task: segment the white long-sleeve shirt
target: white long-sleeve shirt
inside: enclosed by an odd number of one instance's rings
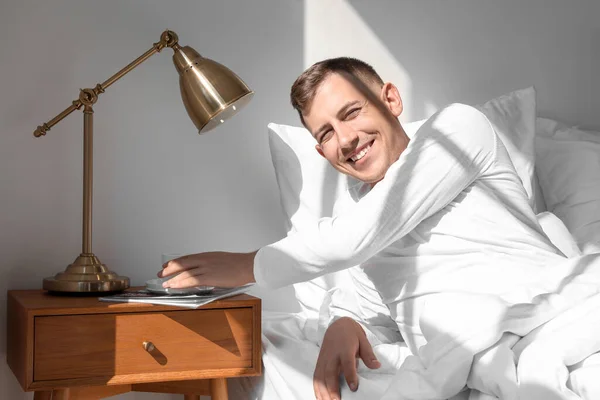
[[[460,104],[453,104],[441,110],[421,126],[397,161],[390,167],[383,180],[370,190],[364,185],[354,187],[350,194],[354,202],[333,218],[324,218],[277,242],[259,249],[254,262],[254,274],[258,284],[270,287],[280,287],[360,264],[379,292],[411,349],[415,351],[422,343],[418,321],[419,311],[428,294],[452,291],[502,294],[519,285],[534,281],[545,265],[564,258],[543,233],[528,202],[527,195],[504,147],[487,118],[475,108]]]

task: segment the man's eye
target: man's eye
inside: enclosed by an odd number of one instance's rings
[[[356,117],[359,113],[360,112],[360,108],[356,108],[349,110],[349,111],[346,116],[346,119],[352,118]]]
[[[319,139],[319,143],[323,143],[330,139],[332,135],[333,131],[332,129],[329,129],[322,134]]]

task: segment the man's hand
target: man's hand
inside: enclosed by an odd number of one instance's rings
[[[166,277],[181,272],[164,283],[162,287],[171,288],[189,288],[199,286],[234,287],[243,285],[255,282],[253,270],[254,258],[257,252],[245,253],[211,252],[192,254],[171,260],[163,265],[163,269],[157,274],[160,277]]]
[[[351,390],[356,391],[358,387],[357,364],[357,357],[361,358],[367,367],[374,369],[380,368],[380,364],[375,355],[362,327],[350,317],[343,317],[331,324],[325,334],[317,362],[313,378],[313,384],[315,395],[318,400],[335,400],[341,398],[339,384],[340,374],[343,374]]]

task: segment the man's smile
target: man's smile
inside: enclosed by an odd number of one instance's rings
[[[356,162],[362,159],[370,150],[374,141],[374,140],[371,141],[361,146],[356,149],[347,159],[347,161],[355,163]]]

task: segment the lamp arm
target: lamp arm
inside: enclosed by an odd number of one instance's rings
[[[73,101],[71,105],[51,120],[37,127],[33,136],[38,137],[46,135],[46,132],[63,119],[74,111],[81,109],[82,106],[91,106],[96,102],[99,95],[104,92],[107,88],[136,67],[156,53],[167,47],[175,48],[179,47],[177,34],[172,31],[166,30],[161,34],[160,41],[153,44],[153,47],[122,69],[102,83],[97,85],[93,88],[81,89],[78,99]]]

